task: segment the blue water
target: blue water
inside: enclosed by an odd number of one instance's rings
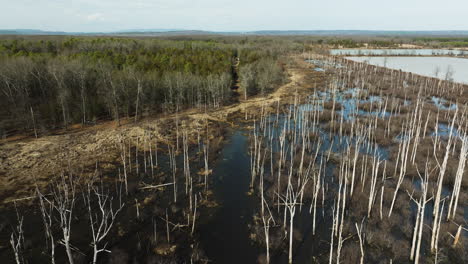
[[[443,123],[439,123],[437,127],[438,132],[437,133],[439,136],[444,137],[448,137],[450,134],[450,125]],[[459,137],[460,135],[457,128],[455,127],[453,127],[452,132],[452,136],[455,137]],[[436,134],[435,130],[434,132],[431,133],[431,136],[435,136]]]
[[[433,96],[432,95],[431,100],[439,109],[444,110],[455,110],[457,109],[457,105],[449,102],[446,100],[442,98]],[[447,105],[448,103],[448,107]]]
[[[372,103],[376,105],[383,104],[383,99],[379,96],[368,96],[367,99],[358,99],[359,94],[364,91],[358,88],[350,88],[343,91],[337,91],[335,94],[335,101],[341,105],[342,109],[337,111],[337,113],[342,114],[344,121],[349,121],[353,120],[358,116],[376,116],[380,118],[385,118],[389,117],[392,113],[385,111],[373,111],[369,112],[358,108],[359,104]],[[309,97],[310,101],[319,102],[318,107],[314,103],[305,104],[304,107],[300,108],[301,111],[312,111],[317,109],[321,111],[323,110],[321,103],[331,102],[333,99],[333,94],[330,92],[326,92],[318,91]]]

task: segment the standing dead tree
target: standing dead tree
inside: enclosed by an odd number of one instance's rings
[[[341,250],[344,242],[347,238],[343,240],[343,231],[345,219],[347,195],[348,191],[347,191],[349,172],[349,168],[347,162],[343,162],[340,167],[339,182],[338,201],[337,206],[336,217],[335,226],[336,224],[335,231],[336,233],[334,234],[338,236],[337,246],[337,250],[336,263],[340,263]],[[341,201],[341,206],[340,204]]]
[[[93,264],[97,263],[97,257],[100,252],[111,252],[106,249],[107,242],[102,246],[98,246],[105,239],[115,222],[117,215],[125,205],[122,202],[122,196],[119,190],[117,205],[114,207],[114,199],[109,193],[105,191],[102,180],[98,186],[94,186],[92,182],[87,184],[87,190],[83,195],[84,200],[88,208],[88,211],[90,223],[92,238],[91,244],[93,249]]]
[[[428,162],[426,162],[426,170],[425,168],[424,179],[421,175],[418,169],[418,174],[420,178],[421,184],[421,189],[422,193],[421,197],[417,200],[413,198],[412,194],[407,193],[413,201],[417,204],[418,208],[415,225],[413,233],[413,236],[410,256],[410,260],[414,261],[415,264],[418,264],[419,262],[420,251],[423,231],[424,223],[425,209],[426,203],[430,201],[432,198],[427,199],[428,187],[428,182],[430,171],[428,167]]]
[[[439,169],[439,174],[437,184],[437,191],[434,200],[434,207],[433,214],[434,218],[432,231],[431,244],[431,252],[436,254],[437,250],[438,230],[440,227],[439,222],[439,218],[442,218],[441,211],[444,212],[439,209],[440,205],[443,182],[451,147],[453,138],[452,133],[453,135],[453,129],[456,118],[458,111],[458,107],[453,117],[452,122],[450,128],[448,140],[444,157],[442,164],[438,161],[436,153],[436,147],[434,147],[434,157],[436,162]],[[437,141],[437,134],[436,139]]]
[[[391,216],[396,199],[398,194],[399,188],[400,187],[406,173],[406,164],[407,160],[410,141],[409,139],[402,141],[399,147],[397,159],[397,166],[398,164],[398,160],[401,164],[400,170],[396,186],[391,204],[388,215],[389,218]],[[395,174],[396,172],[396,168],[398,167],[395,167]]]
[[[318,173],[314,173],[313,176],[313,195],[311,205],[309,211],[312,215],[313,220],[312,227],[312,231],[313,235],[315,235],[316,225],[316,220],[317,204],[319,192],[322,187],[321,180],[321,176],[322,167],[323,162],[322,160],[319,166],[319,170]]]
[[[52,189],[53,197],[53,201],[48,201],[55,209],[59,216],[59,222],[63,237],[61,242],[65,247],[69,263],[73,264],[74,262],[71,243],[70,244],[72,225],[73,211],[75,206],[76,198],[76,183],[72,173],[70,173],[67,178],[63,172],[60,178],[56,183]]]
[[[439,176],[437,186],[437,192],[435,197],[433,214],[435,215],[438,210],[438,208],[441,198],[442,187],[448,160],[453,140],[453,130],[458,110],[457,108],[453,117],[450,127],[448,140],[444,157],[444,158],[441,165],[437,158],[436,152],[436,148],[434,147],[434,152],[434,156],[439,168]],[[435,147],[438,144],[434,144]],[[437,134],[436,137],[437,139]]]
[[[16,212],[18,223],[18,224],[15,231],[14,229],[10,237],[10,243],[14,252],[15,258],[16,263],[19,264],[24,263],[23,257],[22,254],[22,250],[24,243],[23,218],[24,217],[20,217],[18,211],[16,210]],[[15,203],[15,208],[16,208],[16,204]]]
[[[36,194],[38,198],[40,204],[41,214],[43,219],[44,227],[46,238],[46,242],[49,247],[49,243],[50,244],[51,264],[55,264],[55,239],[52,231],[53,217],[53,209],[54,211],[53,201],[47,201],[47,200],[44,195],[40,192],[38,187],[36,185]],[[47,204],[49,206],[46,206],[46,202]]]
[[[263,224],[265,238],[266,250],[266,263],[269,264],[270,262],[270,254],[269,235],[269,230],[271,226],[276,224],[275,223],[274,218],[272,214],[269,206],[268,203],[265,198],[264,193],[264,177],[263,172],[260,176],[260,184],[261,206],[261,216]],[[268,214],[266,214],[266,210],[267,208]]]
[[[376,152],[374,155],[372,166],[373,166],[372,170],[372,174],[370,187],[369,198],[367,216],[369,218],[371,217],[371,213],[374,202],[375,202],[377,193],[376,186],[378,175],[379,167],[381,162],[379,157],[376,158],[377,154]],[[377,146],[375,146],[375,149],[377,149]]]
[[[404,177],[406,173],[410,147],[410,144],[412,140],[417,126],[417,122],[422,113],[422,109],[419,97],[418,98],[415,111],[410,120],[406,124],[406,128],[404,131],[402,140],[399,147],[395,169],[395,175],[398,165],[400,166],[399,175],[397,180],[396,187],[391,204],[388,215],[388,217],[392,217],[391,216],[393,209],[398,193],[400,187],[403,181]]]
[[[204,181],[205,193],[208,189],[208,177],[212,172],[213,171],[209,169],[209,147],[210,143],[209,134],[209,126],[208,119],[205,119],[206,137],[206,139],[204,143],[203,144],[203,149],[204,167],[204,171],[201,173],[204,177]]]
[[[261,174],[263,169],[262,165],[264,161],[264,158],[262,161],[262,137],[261,137],[259,129],[262,127],[258,128],[257,128],[255,122],[254,124],[253,133],[254,145],[251,151],[251,177],[250,188],[253,189],[256,177],[260,174]]]
[[[363,239],[364,241],[363,235],[364,237],[363,230],[363,226],[362,228],[363,222],[361,222],[360,228],[356,222],[355,225],[357,232],[360,244],[360,249],[361,253],[360,264],[364,264],[364,252]]]
[[[177,191],[176,174],[177,170],[176,153],[174,146],[171,145],[170,147],[168,144],[168,151],[170,159],[170,166],[172,170],[173,184],[173,190],[174,190],[173,194],[174,198],[174,202],[177,202]]]
[[[460,190],[466,163],[466,157],[468,153],[468,139],[466,135],[466,133],[462,138],[462,146],[460,152],[459,163],[458,168],[456,172],[456,176],[454,185],[448,208],[447,220],[454,219],[456,214],[457,207],[459,198]]]
[[[122,161],[123,167],[124,176],[125,188],[125,194],[128,195],[128,185],[127,168],[127,164],[126,160],[127,154],[126,150],[125,141],[122,136],[123,135],[119,135],[120,151],[120,156]],[[131,168],[130,169],[131,171]]]
[[[292,263],[293,247],[293,241],[294,219],[297,205],[300,205],[299,199],[304,191],[304,189],[308,182],[308,178],[305,179],[299,182],[295,189],[292,184],[293,183],[289,182],[285,196],[281,197],[282,200],[289,213],[289,244],[288,263]]]

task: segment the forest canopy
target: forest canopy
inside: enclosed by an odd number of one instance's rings
[[[217,107],[232,102],[231,87],[235,77],[245,84],[249,95],[268,92],[284,80],[284,74],[278,60],[291,46],[300,49],[300,44],[283,40],[279,41],[262,38],[172,39],[148,39],[101,37],[48,37],[43,39],[37,38],[14,38],[0,39],[0,90],[2,94],[0,98],[0,133],[3,137],[19,132],[44,133],[50,129],[65,128],[71,124],[81,123],[85,124],[94,123],[98,120],[111,118],[118,121],[122,118],[146,114],[177,111],[192,107]],[[241,62],[238,72],[233,66],[238,57]]]

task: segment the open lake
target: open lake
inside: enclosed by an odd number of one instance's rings
[[[447,57],[396,57],[393,56],[389,57],[345,57],[347,59],[359,62],[366,62],[373,65],[410,72],[425,76],[435,77],[443,79],[447,78],[460,83],[468,83],[468,59]]]
[[[344,55],[355,56],[360,55],[367,56],[365,55],[374,56],[383,56],[387,55],[400,56],[433,56],[456,55],[468,55],[468,51],[459,50],[439,49],[333,49],[329,51],[331,55]]]

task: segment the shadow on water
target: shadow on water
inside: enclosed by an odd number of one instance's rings
[[[214,167],[213,174],[214,180],[212,188],[215,196],[220,205],[214,216],[205,224],[200,228],[200,237],[206,251],[207,256],[214,263],[255,263],[260,250],[250,241],[249,236],[248,224],[251,219],[253,208],[253,200],[246,194],[249,190],[250,176],[250,159],[247,152],[248,142],[248,138],[240,131],[234,131],[229,141],[222,151],[220,158]]]

